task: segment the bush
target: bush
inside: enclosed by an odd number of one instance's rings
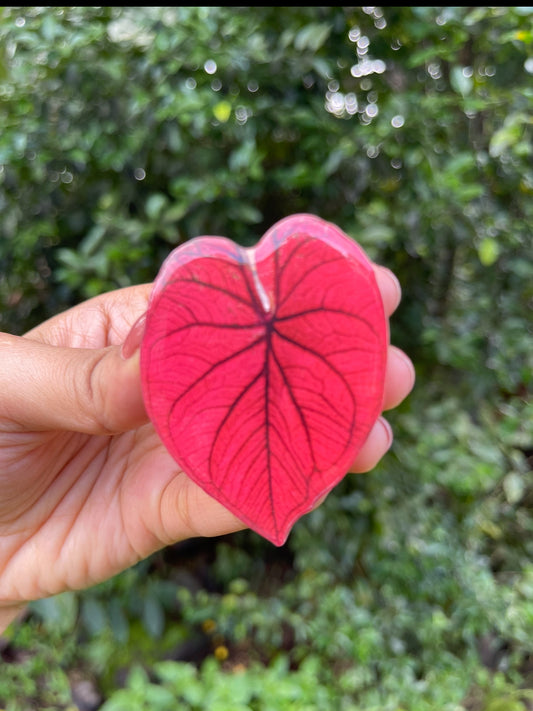
[[[532,491],[533,414],[529,398],[533,362],[531,228],[533,221],[531,7],[277,7],[10,8],[0,10],[0,327],[19,334],[50,315],[102,291],[151,280],[171,248],[200,234],[223,234],[249,246],[277,219],[298,211],[312,212],[335,222],[400,277],[405,296],[392,324],[392,339],[413,357],[419,377],[416,391],[391,417],[397,437],[391,452],[371,476],[346,478],[320,509],[300,521],[280,551],[246,531],[214,542],[191,542],[173,547],[95,589],[33,604],[27,619],[9,630],[0,677],[0,699],[10,711],[28,708],[69,708],[80,678],[90,680],[102,709],[185,708],[315,709],[525,711],[533,638]]]

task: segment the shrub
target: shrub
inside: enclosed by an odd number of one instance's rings
[[[419,378],[416,391],[390,418],[397,434],[393,449],[372,475],[346,478],[320,509],[298,522],[286,546],[278,550],[249,533],[174,546],[95,589],[33,604],[28,619],[10,629],[0,677],[0,699],[9,710],[70,707],[76,672],[94,680],[106,711],[140,708],[281,709],[525,711],[533,618],[531,493],[532,411],[528,398],[533,362],[531,228],[533,221],[531,8],[511,7],[228,7],[7,7],[0,13],[0,326],[19,334],[48,316],[101,291],[151,280],[171,248],[199,234],[223,234],[249,246],[277,219],[297,211],[313,212],[335,222],[400,277],[405,295],[392,324],[392,339],[414,358]]]

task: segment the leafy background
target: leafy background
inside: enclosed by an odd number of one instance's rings
[[[533,9],[525,7],[3,7],[0,14],[0,329],[16,334],[86,298],[111,289],[152,280],[169,250],[197,234],[221,234],[251,246],[275,220],[295,212],[312,212],[339,225],[399,276],[405,296],[392,324],[392,340],[412,356],[419,376],[414,393],[391,415],[396,437],[392,450],[371,475],[346,478],[320,509],[298,521],[285,547],[277,549],[250,532],[174,545],[98,587],[33,603],[0,640],[0,701],[8,711],[267,710],[316,711],[523,711],[533,708],[533,406],[531,401],[533,274]]]

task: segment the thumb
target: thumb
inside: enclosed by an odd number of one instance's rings
[[[0,333],[0,427],[4,429],[65,430],[94,434],[112,434],[136,428],[147,421],[141,390],[139,350],[126,360],[118,346],[96,349],[57,347],[22,337]]]

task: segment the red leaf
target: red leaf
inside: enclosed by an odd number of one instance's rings
[[[244,249],[224,237],[198,237],[171,252],[154,283],[141,350],[142,384],[147,411],[162,441],[186,474],[257,532],[279,546],[284,543],[294,522],[314,507],[345,475],[381,412],[388,332],[380,295],[370,262],[362,250],[337,227],[311,215],[291,215],[273,226],[254,248]]]

